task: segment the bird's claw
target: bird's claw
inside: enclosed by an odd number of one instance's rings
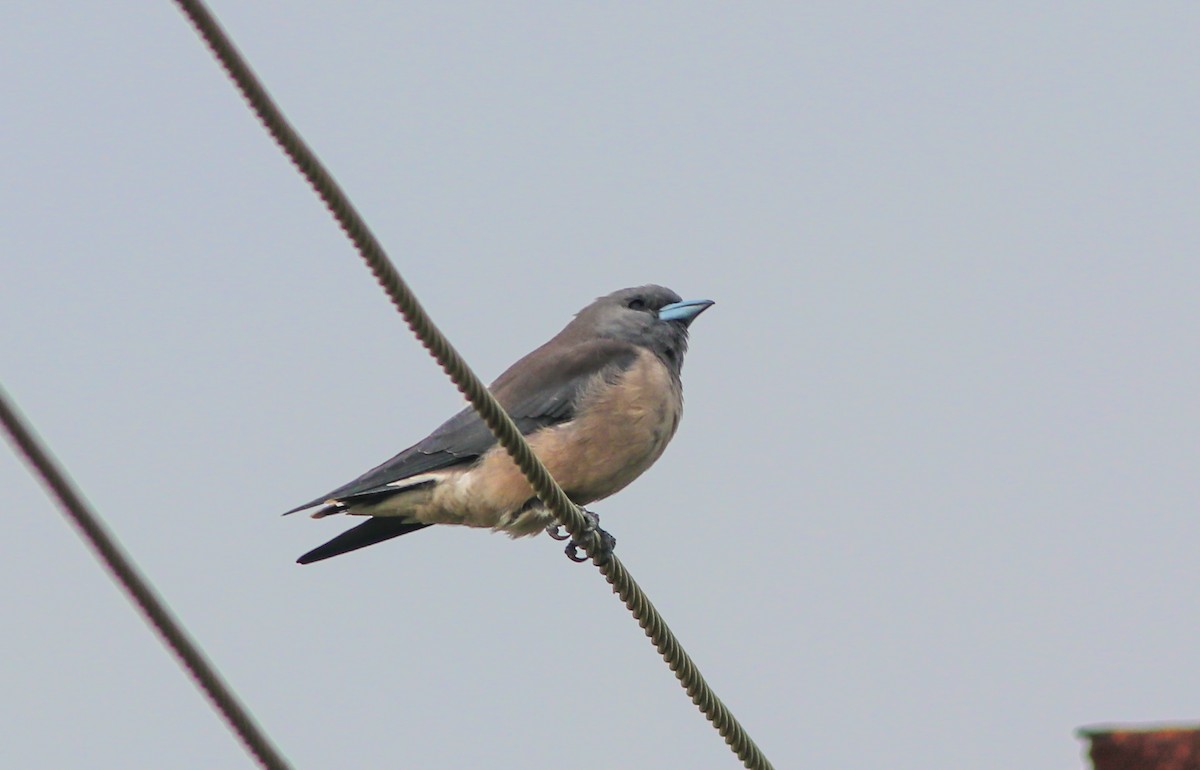
[[[566,532],[562,525],[557,522],[546,527],[546,533],[553,539],[560,541],[564,541],[570,539],[570,533]]]
[[[598,532],[601,538],[601,546],[590,558],[594,559],[596,564],[603,564],[610,559],[616,544],[615,537],[599,526],[599,519],[598,515],[586,509],[582,509],[587,524],[586,528],[578,538],[572,538],[565,548],[565,553],[570,560],[577,563],[588,561],[589,557],[585,550],[585,546],[590,540],[592,534]],[[570,535],[564,535],[555,539],[565,539]],[[552,538],[558,534],[556,525]]]

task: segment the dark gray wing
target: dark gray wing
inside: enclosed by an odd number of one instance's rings
[[[602,339],[565,346],[557,337],[514,364],[492,384],[491,390],[513,419],[523,434],[527,435],[541,428],[566,422],[573,418],[580,392],[597,374],[612,379],[631,366],[638,356],[638,349],[630,343]],[[293,513],[336,499],[370,495],[397,481],[432,471],[472,462],[496,444],[495,438],[474,409],[468,407],[443,424],[422,441],[333,491],[286,513]]]

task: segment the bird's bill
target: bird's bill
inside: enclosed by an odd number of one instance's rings
[[[688,324],[709,307],[716,303],[711,300],[704,299],[700,300],[687,300],[666,305],[659,310],[658,314],[659,320],[670,321],[681,321]]]

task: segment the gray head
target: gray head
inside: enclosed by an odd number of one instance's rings
[[[619,290],[597,300],[579,312],[574,321],[566,328],[598,336],[629,342],[651,349],[676,375],[680,374],[684,354],[687,348],[688,327],[695,318],[714,303],[709,300],[682,301],[679,295],[667,288],[655,284]]]

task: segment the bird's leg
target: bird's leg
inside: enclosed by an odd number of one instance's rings
[[[577,563],[585,562],[590,557],[585,553],[581,553],[585,544],[589,542],[592,534],[598,532],[601,538],[601,548],[593,555],[596,564],[602,564],[608,561],[611,557],[616,544],[616,538],[599,526],[599,518],[597,514],[586,509],[581,509],[587,523],[586,529],[582,532],[578,538],[572,538],[565,548],[565,552],[569,559]]]

